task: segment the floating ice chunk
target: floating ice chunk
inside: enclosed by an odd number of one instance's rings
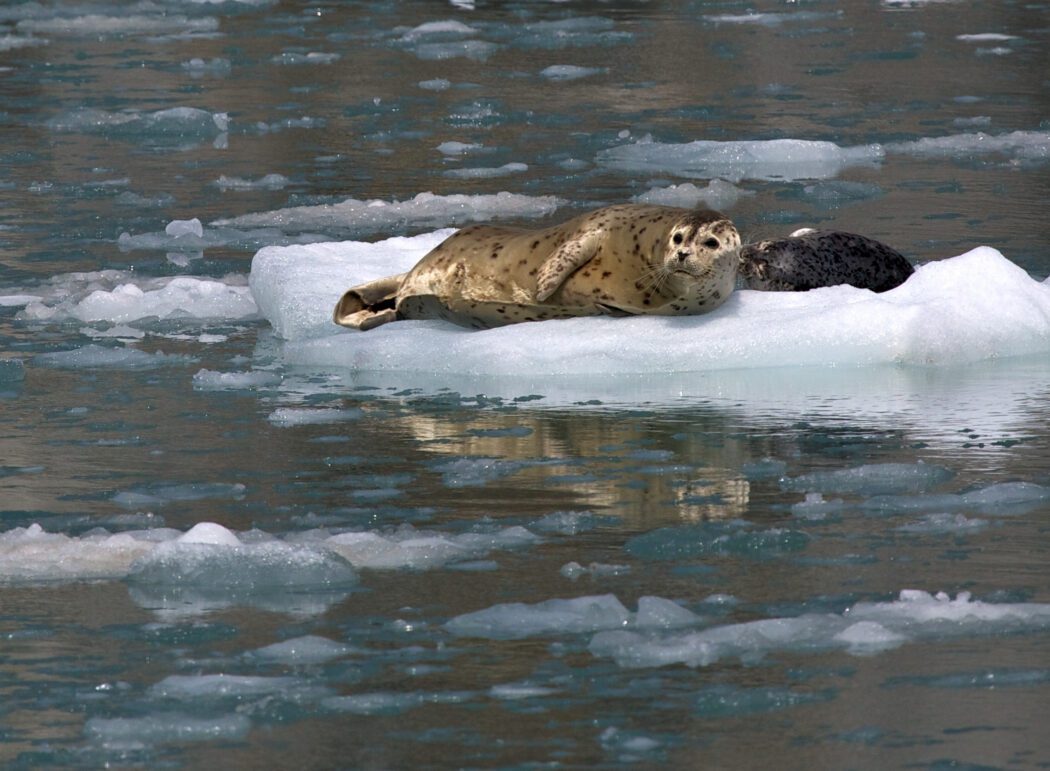
[[[47,121],[46,126],[54,131],[96,133],[125,138],[147,138],[168,137],[181,141],[210,138],[228,130],[228,117],[226,113],[212,113],[201,109],[188,107],[175,107],[148,113],[132,111],[113,113],[91,108],[80,108],[59,115]]]
[[[687,208],[694,208],[701,204],[713,209],[721,211],[734,207],[741,197],[755,195],[753,191],[744,190],[724,180],[712,179],[705,188],[699,188],[691,182],[659,188],[654,187],[648,191],[633,198],[635,202]]]
[[[949,469],[920,461],[914,464],[896,463],[870,464],[852,468],[808,473],[792,478],[783,478],[780,484],[782,489],[804,492],[813,491],[870,495],[911,492],[923,492],[952,478],[954,474]]]
[[[469,698],[469,695],[462,694],[373,692],[326,698],[322,701],[322,706],[334,712],[344,712],[357,715],[397,715],[430,702],[447,703],[458,703]]]
[[[456,20],[440,20],[421,24],[404,32],[400,39],[406,42],[414,42],[424,38],[441,37],[441,38],[470,36],[476,34],[479,30]]]
[[[589,16],[587,17],[571,17],[559,20],[532,22],[510,28],[509,34],[513,35],[512,42],[515,46],[529,48],[555,49],[599,45],[621,45],[635,39],[632,33],[615,29],[615,21],[605,17]]]
[[[1050,499],[1050,487],[1025,482],[1000,483],[958,494],[916,495],[887,495],[875,496],[859,504],[864,509],[878,511],[905,512],[909,511],[952,510],[963,508],[977,509],[992,514],[1014,513]]]
[[[962,34],[956,35],[956,39],[965,42],[1002,42],[1019,39],[1018,36],[1000,33],[975,33],[973,34]]]
[[[288,231],[314,229],[332,232],[353,232],[361,234],[395,230],[399,228],[429,226],[438,227],[503,218],[540,217],[553,213],[564,201],[553,196],[530,196],[508,193],[470,195],[456,194],[444,196],[426,192],[406,201],[357,200],[352,198],[336,204],[294,207],[215,221],[213,225],[240,228],[273,227]]]
[[[511,549],[534,544],[540,539],[524,528],[513,526],[490,533],[464,533],[455,535],[417,530],[408,525],[388,534],[373,532],[350,532],[331,536],[320,543],[339,554],[356,567],[375,569],[406,569],[421,570],[437,568],[452,563],[460,563],[476,559],[496,549]]]
[[[607,68],[601,67],[585,67],[573,65],[550,65],[540,72],[541,76],[554,81],[562,81],[575,80],[593,76],[607,72]]]
[[[593,562],[585,567],[574,561],[563,565],[559,572],[562,575],[572,580],[576,580],[585,574],[589,574],[595,578],[599,578],[611,576],[622,575],[630,572],[632,568],[628,565],[608,564]]]
[[[513,701],[541,697],[558,693],[558,689],[533,684],[527,683],[505,683],[492,686],[489,690],[489,696],[495,699]]]
[[[0,296],[0,307],[21,307],[35,302],[39,302],[42,298],[38,295],[24,294],[14,294],[10,295],[4,295]]]
[[[231,64],[230,60],[223,58],[214,58],[207,61],[201,58],[196,57],[181,64],[182,69],[189,73],[192,77],[199,77],[203,75],[227,75],[231,70]]]
[[[34,34],[45,34],[57,36],[84,37],[122,36],[127,35],[186,33],[211,33],[217,31],[219,26],[218,19],[213,17],[190,18],[184,15],[163,13],[153,14],[131,14],[112,16],[93,13],[73,16],[55,16],[48,18],[30,18],[19,21],[16,26],[19,31]]]
[[[960,534],[977,531],[985,528],[988,524],[987,520],[976,518],[968,518],[961,514],[940,513],[928,515],[915,522],[895,528],[901,532],[931,534],[944,534],[953,533]]]
[[[294,701],[300,696],[310,693],[311,688],[301,678],[289,677],[250,676],[223,674],[203,675],[171,675],[154,684],[149,690],[153,697],[187,702],[241,699],[271,695]]]
[[[992,135],[981,132],[970,134],[961,134],[887,144],[885,148],[888,153],[904,154],[921,157],[973,157],[991,154],[1002,155],[1021,160],[1050,160],[1050,131],[1015,131],[998,135]]]
[[[154,542],[142,539],[131,533],[111,535],[104,533],[76,538],[59,533],[47,533],[36,523],[27,528],[16,528],[0,533],[0,582],[20,582],[90,580],[122,577],[135,560],[151,552],[155,546]]]
[[[598,515],[588,511],[564,511],[551,513],[534,522],[529,526],[542,532],[552,532],[567,535],[574,535],[594,529],[603,525],[614,525],[620,521],[617,517]]]
[[[833,206],[855,201],[871,199],[882,194],[882,188],[875,184],[871,183],[844,181],[826,181],[804,186],[802,192],[804,196],[808,199],[827,206]]]
[[[32,361],[35,366],[62,369],[105,369],[136,370],[153,369],[166,366],[178,366],[193,363],[196,359],[189,356],[159,352],[151,353],[131,348],[113,348],[90,344],[73,350],[41,354],[36,355]]]
[[[891,631],[875,621],[858,621],[833,636],[833,640],[845,645],[848,651],[855,654],[872,653],[897,647],[907,639],[902,635]]]
[[[432,91],[444,91],[449,89],[452,85],[449,79],[439,78],[438,78],[421,81],[417,84],[421,89]]]
[[[775,27],[785,23],[796,22],[807,22],[819,21],[842,17],[842,11],[826,12],[800,11],[796,12],[783,12],[732,14],[705,15],[702,19],[715,25],[727,24],[752,24],[769,27]]]
[[[286,407],[276,409],[268,416],[268,420],[275,425],[281,427],[287,427],[337,423],[360,419],[363,414],[361,410],[356,408],[341,409],[335,408],[299,408]]]
[[[493,481],[516,473],[528,465],[525,461],[506,460],[493,458],[461,458],[433,465],[433,470],[442,474],[444,485],[452,488],[481,486]]]
[[[669,173],[688,178],[719,178],[735,182],[745,179],[824,179],[837,176],[845,168],[856,166],[875,166],[883,159],[885,152],[880,145],[841,147],[831,142],[796,139],[783,139],[759,141],[726,141],[699,140],[681,144],[656,142],[649,136],[638,141],[600,151],[596,157],[597,164],[611,169],[633,173]]]
[[[467,143],[456,141],[446,141],[437,146],[437,150],[443,154],[449,156],[456,156],[479,151],[485,149],[483,144],[477,143]]]
[[[29,36],[22,36],[6,34],[0,37],[0,51],[9,51],[23,48],[47,45],[50,42],[46,39]]]
[[[322,664],[349,654],[353,649],[349,646],[317,635],[306,635],[276,643],[248,652],[245,656],[250,659],[267,662],[275,662],[293,666]]]
[[[811,539],[808,535],[800,531],[783,528],[773,528],[762,530],[753,529],[741,522],[712,522],[661,528],[630,538],[625,547],[630,554],[643,560],[668,560],[691,559],[707,556],[731,554],[758,557],[767,557],[804,550]]]
[[[820,520],[825,518],[830,514],[839,512],[847,508],[848,504],[840,499],[825,500],[822,494],[817,492],[807,492],[804,501],[791,505],[790,510],[793,516],[809,520]]]
[[[210,522],[202,522],[197,524],[174,541],[178,543],[197,544],[208,544],[218,546],[241,546],[241,541],[233,532],[221,525]],[[240,489],[243,493],[243,484]]]
[[[808,614],[725,625],[683,634],[652,635],[626,630],[604,631],[594,635],[589,648],[594,655],[612,657],[623,667],[649,667],[680,663],[690,666],[706,666],[732,656],[749,662],[778,651],[815,651],[842,649],[855,654],[869,654],[917,640],[937,640],[969,635],[1001,634],[1005,632],[1038,631],[1050,628],[1050,605],[1035,603],[996,604],[971,600],[969,593],[961,593],[954,601],[944,594],[932,595],[923,591],[903,590],[898,601],[875,603],[858,603],[839,614]]]
[[[227,594],[264,593],[275,590],[285,591],[293,587],[341,587],[356,584],[356,572],[345,560],[330,551],[305,545],[292,545],[277,541],[242,544],[168,541],[160,544],[152,551],[136,561],[129,571],[128,580],[139,585],[167,586],[173,589],[196,587]]]
[[[306,53],[296,52],[284,52],[271,58],[271,63],[282,65],[332,64],[341,58],[341,54],[337,53],[311,52]]]
[[[236,191],[263,190],[281,190],[289,184],[290,180],[284,175],[272,173],[264,176],[257,180],[252,180],[221,175],[215,184],[223,191],[231,190]]]
[[[165,228],[165,233],[174,238],[178,238],[189,235],[195,236],[200,239],[203,235],[203,227],[199,218],[195,218],[188,220],[172,220]]]
[[[663,598],[652,596],[644,596],[638,599],[638,609],[634,619],[634,626],[643,629],[670,629],[697,625],[701,621],[700,617],[675,602]]]
[[[906,283],[882,295],[844,285],[797,293],[738,290],[717,310],[700,316],[680,317],[583,318],[508,326],[484,331],[471,331],[437,321],[392,323],[366,333],[338,334],[283,347],[286,363],[379,373],[424,386],[436,389],[441,378],[513,377],[519,379],[517,393],[544,393],[558,377],[588,378],[591,392],[597,378],[630,375],[689,373],[761,367],[817,367],[892,364],[943,366],[1050,352],[1050,285],[1041,283],[991,248],[980,247],[961,256],[921,265]],[[370,279],[408,270],[426,251],[403,251],[382,268],[370,261],[358,272],[350,265],[335,278],[300,280],[316,257],[313,250],[293,247],[261,250],[253,262],[251,283],[262,312],[286,340],[326,333],[325,321],[342,289]],[[351,260],[365,247],[354,243],[325,247],[335,265],[341,250]],[[323,306],[304,308],[304,296],[321,292],[321,283],[329,285]],[[703,388],[702,383],[683,377],[677,387]],[[377,245],[371,255],[378,258],[384,249]]]
[[[248,390],[271,387],[281,384],[282,378],[278,373],[264,371],[236,372],[223,372],[201,369],[193,377],[193,386],[194,390],[206,391],[211,390]]]
[[[148,745],[165,743],[224,740],[235,740],[243,738],[251,728],[251,720],[244,715],[234,714],[210,718],[198,718],[179,713],[164,712],[137,718],[91,718],[86,721],[84,730],[87,737],[111,747]]]
[[[497,639],[516,639],[534,636],[576,634],[605,629],[616,629],[627,625],[631,614],[613,594],[566,599],[553,599],[531,605],[520,603],[499,604],[489,608],[457,616],[446,623],[445,628],[455,636]]]
[[[245,485],[238,483],[191,483],[189,484],[157,484],[115,494],[112,499],[114,503],[126,508],[146,508],[164,505],[176,501],[192,501],[220,498],[242,498],[246,490]]]
[[[18,317],[22,319],[53,322],[74,319],[86,322],[106,321],[115,324],[124,324],[150,318],[169,318],[205,320],[237,320],[255,317],[257,310],[244,276],[229,276],[224,279],[211,279],[187,277],[167,277],[155,279],[141,279],[137,282],[119,283],[109,288],[89,289],[103,282],[93,282],[79,292],[74,282],[68,283],[73,293],[29,304]]]
[[[528,165],[520,162],[511,162],[498,167],[477,167],[454,169],[443,172],[444,176],[459,179],[487,179],[501,177],[523,172],[528,170]]]
[[[465,58],[480,62],[486,61],[499,47],[496,43],[478,40],[464,40],[460,41],[421,43],[411,49],[419,59],[427,61],[440,61],[457,58]]]

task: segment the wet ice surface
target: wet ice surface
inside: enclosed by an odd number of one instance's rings
[[[582,9],[563,3],[100,3],[20,3],[0,7],[0,75],[5,87],[0,209],[0,627],[5,666],[0,763],[17,768],[131,766],[411,767],[625,766],[810,767],[1029,767],[1046,757],[1047,621],[1047,298],[1045,21],[1039,8],[927,2],[704,8],[689,3]],[[696,319],[586,319],[473,333],[431,321],[355,334],[330,325],[332,303],[350,284],[404,270],[452,231],[479,221],[539,228],[599,205],[627,201],[719,208],[753,241],[812,225],[865,233],[892,244],[921,267],[905,286],[881,296],[840,287],[791,296],[740,292],[718,313]]]

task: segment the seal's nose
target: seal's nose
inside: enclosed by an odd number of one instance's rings
[[[690,255],[689,251],[684,250],[680,250],[677,254],[677,259],[683,263]]]

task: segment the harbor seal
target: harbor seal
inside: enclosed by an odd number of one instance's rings
[[[903,283],[915,270],[907,259],[894,249],[880,242],[860,235],[838,231],[803,229],[794,232],[789,237],[744,245],[740,251],[739,275],[744,285],[751,289],[770,291],[805,291],[814,288],[845,284],[882,293]]]
[[[481,329],[528,321],[598,315],[688,315],[709,312],[723,303],[734,289],[740,237],[733,223],[716,211],[639,204],[621,204],[601,208],[558,225],[537,230],[483,224],[464,227],[426,254],[410,271],[350,288],[337,303],[333,316],[335,323],[364,331],[396,320],[441,318],[463,326]]]

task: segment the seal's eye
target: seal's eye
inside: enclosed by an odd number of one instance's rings
[[[720,242],[714,237],[706,239],[703,243],[704,246],[711,249],[716,249],[720,246]]]
[[[681,244],[683,240],[683,236],[680,232],[674,234],[672,238],[673,243],[677,245]]]

